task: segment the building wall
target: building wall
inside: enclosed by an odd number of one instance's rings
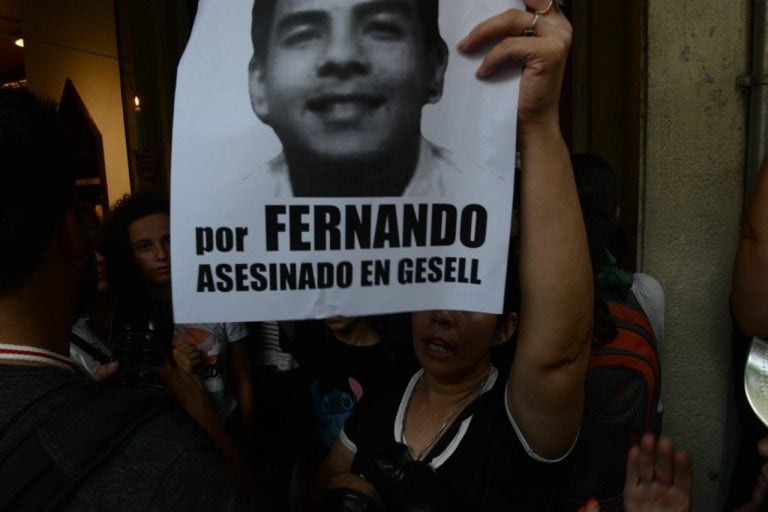
[[[23,29],[25,41],[25,64],[29,88],[59,100],[67,77],[72,80],[91,116],[101,133],[103,142],[108,191],[110,203],[130,191],[130,183],[121,95],[121,88],[116,39],[113,2],[98,0],[26,0],[23,4]]]
[[[725,438],[730,350],[730,324],[728,301],[731,269],[739,232],[747,120],[747,96],[735,86],[737,77],[748,72],[750,45],[750,2],[725,2],[718,0],[648,0],[647,34],[646,130],[641,161],[641,195],[638,260],[640,269],[657,277],[666,291],[666,338],[661,347],[665,430],[694,457],[694,509],[698,511],[719,510],[727,488],[728,465],[723,448],[734,440]]]

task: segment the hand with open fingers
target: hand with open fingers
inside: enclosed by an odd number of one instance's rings
[[[560,10],[561,0],[525,0],[527,10],[509,9],[478,24],[458,45],[459,51],[472,52],[489,46],[482,63],[476,73],[479,78],[489,77],[501,66],[510,62],[518,62],[524,65],[521,80],[518,111],[519,129],[524,130],[529,126],[559,122],[559,98],[566,63],[572,36],[572,25]]]
[[[641,439],[640,443],[630,449],[627,459],[627,471],[624,492],[624,503],[626,512],[686,512],[690,510],[691,502],[692,468],[691,459],[685,451],[675,448],[671,439],[664,434],[657,440],[653,434],[647,432]]]
[[[189,373],[193,373],[196,367],[201,363],[202,359],[200,351],[193,345],[183,341],[177,343],[173,350],[173,358],[176,365],[178,367]]]

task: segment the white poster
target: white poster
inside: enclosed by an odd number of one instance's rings
[[[201,0],[192,34],[179,67],[174,116],[172,168],[172,278],[176,322],[280,320],[375,314],[441,308],[498,313],[502,310],[513,192],[519,68],[511,68],[487,81],[474,78],[484,53],[462,54],[456,50],[456,43],[481,21],[508,8],[524,8],[522,0],[439,0],[419,0],[255,0]]]

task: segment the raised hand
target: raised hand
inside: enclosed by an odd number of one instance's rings
[[[193,373],[196,367],[201,363],[202,359],[200,351],[193,345],[186,342],[181,341],[174,346],[172,354],[175,365],[188,373]]]
[[[524,66],[521,80],[518,113],[520,130],[529,124],[558,119],[560,90],[572,36],[571,24],[553,1],[551,7],[549,0],[525,0],[530,11],[510,9],[486,20],[475,27],[458,45],[459,50],[470,52],[491,45],[476,73],[479,78],[489,77],[506,62],[520,62]],[[527,29],[531,35],[523,35]]]
[[[668,436],[662,435],[657,442],[653,434],[645,433],[639,444],[630,449],[627,460],[627,472],[624,491],[625,511],[630,512],[686,512],[691,509],[692,465],[690,457],[685,451],[675,448],[672,441]]]

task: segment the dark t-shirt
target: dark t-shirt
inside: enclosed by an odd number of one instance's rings
[[[113,511],[183,511],[188,510],[237,511],[254,509],[226,464],[222,455],[204,431],[197,425],[179,407],[172,407],[154,416],[135,430],[117,449],[86,478],[58,509],[64,511],[108,510]],[[68,371],[55,368],[0,365],[0,453],[15,442],[6,432],[8,423],[24,406],[62,385],[85,379]],[[39,408],[36,417],[26,419],[30,425],[39,422],[40,417],[49,415],[49,410]],[[24,427],[12,431],[18,434],[24,434]],[[105,384],[93,383],[93,387]]]
[[[492,387],[477,399],[442,437],[424,460],[434,467],[444,483],[443,487],[454,494],[451,498],[457,510],[485,512],[519,510],[541,511],[557,509],[556,494],[561,481],[562,463],[545,463],[534,460],[526,451],[519,440],[507,414],[504,395],[505,379],[497,375],[495,383],[488,383]],[[365,459],[400,442],[401,423],[404,412],[404,394],[408,385],[406,381],[397,386],[393,386],[380,396],[369,395],[361,402],[345,425],[343,435],[358,448],[350,470],[357,475],[364,471]]]
[[[311,466],[320,462],[336,439],[343,425],[362,396],[387,388],[392,381],[397,382],[414,370],[414,359],[408,359],[406,351],[398,351],[389,340],[384,339],[371,346],[352,346],[337,340],[323,322],[297,322],[294,341],[286,343],[286,348],[298,362],[303,382],[306,387],[312,427],[306,453]]]

